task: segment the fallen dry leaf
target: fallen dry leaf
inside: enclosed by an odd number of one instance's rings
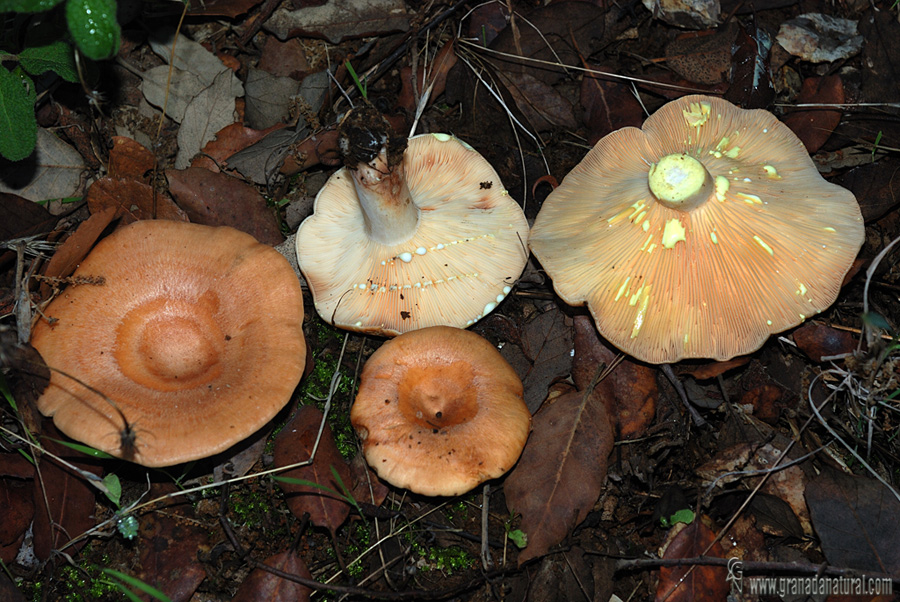
[[[247,127],[240,123],[232,123],[216,133],[215,137],[203,147],[202,152],[192,160],[191,166],[204,168],[212,172],[219,172],[221,167],[227,164],[227,160],[236,153],[251,146],[272,132],[284,128],[287,124],[279,124],[265,130],[257,130]]]
[[[840,122],[842,113],[839,109],[811,108],[790,112],[781,120],[801,139],[810,154],[817,152],[823,145]],[[820,77],[812,77],[804,80],[800,95],[796,100],[797,104],[817,103],[828,104],[842,104],[845,100],[843,86],[841,78],[835,75]]]
[[[294,10],[283,8],[276,11],[264,25],[264,29],[273,33],[282,41],[292,37],[322,37],[337,45],[343,40],[409,30],[409,17],[404,3],[399,0],[331,0],[323,6],[309,7]]]
[[[191,503],[183,498],[176,498],[158,512],[148,513],[140,517],[139,540],[135,546],[140,558],[140,570],[136,576],[144,582],[160,590],[172,600],[190,600],[199,585],[205,579],[206,574],[198,556],[209,552],[209,534],[206,526],[193,518]],[[149,496],[151,500],[178,491],[174,483],[153,483]]]
[[[167,170],[166,174],[172,195],[190,218],[191,222],[212,226],[229,226],[250,234],[264,244],[277,245],[283,241],[275,215],[255,187],[224,173],[215,173],[199,167],[191,167],[184,170]]]
[[[835,178],[833,182],[851,190],[857,198],[864,221],[868,223],[878,220],[900,205],[900,158],[890,155],[873,162],[873,156],[869,153],[866,161],[861,165],[850,170]]]
[[[814,362],[821,363],[824,357],[835,356],[851,353],[858,347],[856,337],[853,333],[812,322],[808,322],[792,332],[792,338],[798,348]]]
[[[661,567],[656,594],[656,601],[681,602],[718,602],[725,599],[728,594],[730,586],[726,579],[727,573],[725,567],[697,565],[690,567]],[[715,532],[705,525],[702,517],[697,517],[689,526],[679,522],[669,531],[662,556],[666,559],[680,559],[707,556],[725,558],[725,553],[720,543],[714,541],[716,536]]]
[[[38,128],[35,152],[26,159],[16,162],[0,161],[0,193],[12,193],[33,201],[40,201],[83,196],[85,162],[77,151],[44,128]],[[51,212],[58,212],[51,207]]]
[[[747,24],[738,21],[739,29],[732,49],[733,61],[731,85],[725,93],[725,99],[745,109],[767,108],[775,97],[775,92],[771,77],[769,61],[771,38],[768,33],[759,29],[753,19]]]
[[[336,470],[345,487],[352,486],[352,478],[349,467],[341,456],[336,446],[330,427],[326,424],[312,464],[280,473],[282,477],[307,481],[328,488],[332,493],[313,486],[279,481],[280,486],[284,492],[288,506],[293,514],[299,518],[307,514],[313,525],[326,528],[334,534],[350,514],[350,504],[341,497],[342,487],[335,479],[332,469]],[[309,460],[312,452],[322,419],[323,413],[313,406],[302,406],[275,439],[274,463],[277,468]]]
[[[359,452],[350,463],[353,484],[351,488],[352,497],[357,500],[376,507],[381,506],[390,491],[387,485],[379,479],[376,473],[367,463],[363,454]]]
[[[583,521],[598,499],[605,481],[608,457],[613,447],[613,434],[606,408],[596,389],[593,394],[575,393],[564,395],[545,405],[534,417],[532,433],[516,467],[507,477],[504,488],[507,505],[511,511],[523,515],[520,529],[528,535],[528,545],[519,555],[519,565],[545,554],[553,547],[563,542],[576,526]]]
[[[659,395],[655,369],[633,362],[626,357],[597,387],[613,423],[618,438],[626,439],[640,437],[655,419],[657,399]],[[580,391],[584,390],[590,383],[598,364],[603,363],[609,366],[619,354],[601,341],[592,321],[588,316],[580,315],[575,317],[575,356],[572,373],[573,380]]]
[[[230,18],[234,18],[247,12],[263,0],[190,0],[188,14],[192,16],[221,16]]]
[[[111,207],[115,211],[113,219],[121,218],[122,226],[139,220],[154,219],[165,219],[179,221],[189,221],[188,216],[182,209],[178,207],[166,192],[154,192],[152,186],[136,179],[105,177],[94,182],[88,190],[86,200],[92,214],[98,214]]]
[[[685,34],[672,41],[666,48],[666,60],[669,67],[683,78],[694,83],[713,85],[729,80],[732,67],[732,47],[737,34],[737,26],[732,22],[715,31]]]
[[[616,80],[586,73],[582,81],[580,92],[580,103],[584,111],[584,123],[588,130],[588,141],[592,146],[600,139],[613,131],[627,126],[640,127],[643,122],[643,109],[633,93],[630,85]],[[586,68],[603,69],[593,65],[585,64]]]
[[[264,600],[268,602],[307,602],[313,590],[290,580],[282,578],[263,569],[257,567],[245,579],[233,598],[231,602],[255,602]],[[293,550],[287,550],[267,558],[263,563],[283,572],[312,580],[310,572],[300,556]]]
[[[520,73],[515,71],[498,71],[498,77],[514,100],[516,106],[534,131],[540,132],[555,128],[575,129],[577,125],[571,102],[553,87],[543,82],[527,72]]]
[[[819,538],[823,554],[832,565],[894,575],[900,574],[900,523],[897,519],[900,514],[900,502],[885,486],[874,479],[829,470],[810,482],[806,487],[806,497],[813,525]]]
[[[107,176],[114,178],[128,178],[145,182],[148,174],[156,166],[156,159],[152,152],[131,138],[115,135],[112,139],[112,146],[110,150]]]
[[[4,518],[0,523],[0,560],[8,564],[14,561],[27,531],[32,523],[35,509],[33,495],[34,485],[25,479],[4,477],[0,481],[0,505],[3,509]],[[17,453],[3,453],[2,456],[14,455],[21,458]]]
[[[92,215],[80,224],[74,233],[66,239],[64,243],[58,247],[45,269],[43,275],[49,278],[63,278],[72,274],[77,266],[87,255],[103,231],[114,219],[116,210],[113,206]],[[40,293],[45,299],[50,292],[50,286],[46,283],[42,283]]]
[[[31,235],[46,231],[52,230],[58,220],[54,217],[41,205],[14,194],[0,193],[0,207],[3,207],[4,218],[0,223],[0,240],[7,240]]]

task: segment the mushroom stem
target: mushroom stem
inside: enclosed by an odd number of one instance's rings
[[[382,147],[381,151],[368,163],[360,163],[350,171],[360,204],[363,211],[367,234],[372,239],[383,244],[392,245],[404,242],[412,237],[417,230],[419,218],[419,209],[412,201],[405,176],[405,162],[401,161],[393,166],[389,166],[386,147]]]
[[[680,153],[675,153],[664,156],[650,168],[648,178],[649,188],[660,203],[670,208],[685,211],[690,211],[708,199],[714,188],[713,181],[705,166],[698,160],[686,154]]]

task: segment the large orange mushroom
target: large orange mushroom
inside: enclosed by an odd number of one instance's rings
[[[863,241],[864,229],[859,207],[852,192],[822,179],[800,140],[767,110],[743,110],[719,98],[694,95],[671,101],[646,120],[642,129],[628,127],[605,136],[545,200],[530,235],[530,247],[552,279],[557,293],[570,305],[587,305],[601,334],[626,353],[650,363],[669,363],[692,357],[723,360],[757,350],[770,335],[792,327],[831,305]]]
[[[34,329],[32,343],[53,370],[49,386],[37,402],[39,410],[52,418],[59,429],[71,437],[106,452],[149,466],[165,466],[209,456],[224,450],[258,430],[288,402],[303,373],[306,349],[302,332],[303,306],[299,282],[288,262],[272,248],[237,230],[161,220],[136,222],[120,229],[98,243],[74,274],[73,280],[89,283],[69,286],[44,312],[49,321],[41,320]]]
[[[351,422],[362,440],[365,459],[385,481],[420,494],[450,496],[465,493],[484,481],[501,476],[514,465],[522,451],[530,431],[531,416],[523,400],[523,385],[513,369],[490,343],[473,332],[456,328],[436,326],[403,334],[383,344],[367,361],[361,375],[360,388],[351,411]]]

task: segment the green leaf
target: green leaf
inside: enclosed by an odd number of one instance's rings
[[[79,81],[78,75],[74,59],[74,50],[71,45],[61,40],[49,44],[25,49],[19,54],[20,63],[24,69],[33,75],[39,75],[47,71],[53,71],[67,81],[75,83]]]
[[[527,542],[528,538],[526,533],[519,529],[515,529],[509,531],[507,535],[511,541],[515,544],[518,549],[523,549],[527,546]]]
[[[27,13],[38,12],[43,12],[48,10],[61,3],[63,0],[0,0],[0,13],[13,12]]]
[[[121,483],[118,477],[114,473],[110,473],[103,478],[103,482],[106,487],[106,491],[104,492],[110,500],[116,507],[120,507],[121,494],[122,490]]]
[[[159,590],[134,577],[113,569],[105,568],[101,568],[102,572],[132,587],[136,588],[154,598],[163,602],[171,602],[171,599]]]
[[[33,82],[25,73],[18,69],[13,73],[0,65],[0,155],[12,161],[17,161],[27,158],[34,151],[37,135],[37,126],[34,110],[36,95]]]
[[[84,55],[93,60],[103,60],[111,57],[118,51],[121,34],[120,26],[116,20],[116,0],[66,0],[66,17],[70,31],[78,47]]]
[[[112,459],[116,457],[102,451],[85,445],[51,438],[48,437],[48,439],[74,450],[85,454],[89,456],[101,459]]]
[[[130,540],[134,539],[138,535],[139,527],[139,521],[134,516],[129,514],[117,521],[117,528],[120,533],[125,539]]]

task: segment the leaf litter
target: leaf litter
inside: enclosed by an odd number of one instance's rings
[[[249,478],[223,485],[192,474],[160,476],[192,493],[155,488],[152,497],[189,495],[194,506],[165,510],[158,502],[134,511],[142,527],[135,544],[116,537],[92,540],[114,563],[176,599],[188,599],[197,589],[214,599],[229,599],[234,592],[252,599],[273,586],[298,599],[307,594],[268,574],[245,577],[257,558],[320,582],[337,573],[337,582],[429,599],[462,583],[465,599],[484,599],[476,570],[461,555],[491,559],[503,581],[528,600],[553,599],[554,593],[649,598],[720,599],[728,585],[722,568],[692,561],[687,569],[652,566],[658,573],[626,564],[649,553],[668,558],[725,557],[724,534],[738,542],[730,552],[750,562],[789,562],[813,575],[821,554],[836,572],[847,568],[898,575],[890,545],[896,533],[877,517],[896,515],[894,495],[851,461],[819,423],[808,424],[810,401],[819,405],[849,377],[831,371],[808,390],[804,385],[823,373],[822,357],[852,355],[831,361],[870,385],[868,401],[838,396],[820,411],[863,449],[870,462],[889,472],[896,455],[890,372],[897,362],[894,348],[859,346],[861,279],[856,277],[810,338],[807,327],[774,339],[760,352],[724,365],[685,362],[678,372],[693,374],[704,395],[716,398],[715,409],[702,410],[712,427],[693,429],[666,381],[657,382],[655,368],[625,359],[598,337],[590,319],[568,308],[541,279],[529,279],[480,327],[522,374],[535,428],[517,469],[491,487],[489,512],[481,523],[482,491],[451,500],[425,500],[388,487],[356,460],[352,472],[345,460],[355,454],[327,441],[304,471],[305,494],[285,493],[285,484],[258,474],[309,458],[309,439],[320,430],[320,416],[283,425],[272,446],[240,461]],[[860,53],[820,70],[765,43],[777,24],[795,16],[775,2],[757,6],[754,19],[735,6],[738,31],[734,44],[678,46],[676,31],[639,7],[635,14],[597,3],[562,2],[531,10],[520,2],[449,14],[449,27],[414,33],[439,15],[423,7],[402,4],[402,14],[378,14],[379,3],[356,4],[340,18],[323,21],[310,2],[282,9],[263,26],[289,40],[291,56],[280,63],[274,37],[264,32],[244,46],[233,43],[256,14],[256,2],[234,0],[197,6],[176,47],[174,85],[168,84],[170,46],[151,35],[152,57],[142,40],[123,47],[122,59],[144,73],[143,87],[122,95],[133,118],[110,119],[74,105],[77,120],[39,113],[43,125],[81,124],[77,145],[61,126],[54,139],[70,150],[70,159],[30,162],[26,171],[0,166],[34,201],[85,193],[89,206],[60,228],[79,233],[53,257],[52,278],[62,278],[115,220],[183,213],[216,225],[263,222],[280,238],[279,213],[270,202],[309,202],[299,182],[314,168],[323,178],[335,164],[335,137],[313,123],[333,124],[339,93],[332,87],[309,122],[282,99],[266,119],[291,122],[266,131],[248,127],[244,100],[265,99],[265,84],[243,93],[250,72],[291,79],[291,95],[312,75],[329,82],[325,69],[350,57],[358,74],[386,73],[365,82],[370,100],[411,117],[422,94],[423,71],[438,79],[419,122],[419,131],[451,131],[489,156],[515,199],[525,201],[527,182],[561,180],[593,141],[617,128],[636,125],[665,100],[706,85],[744,106],[766,108],[794,123],[810,149],[819,148],[820,166],[858,194],[869,228],[866,261],[900,231],[893,188],[896,149],[895,106],[868,107],[852,103],[898,103],[889,74],[897,71],[896,20],[889,11],[858,7],[854,16],[866,41]],[[75,537],[104,525],[119,513],[89,488],[81,501],[67,492],[60,512],[90,520],[65,527]],[[897,331],[897,276],[886,261],[874,275],[872,296],[885,332]],[[681,506],[699,511],[692,523],[667,528],[650,518],[666,490],[679,484],[685,493]],[[125,499],[139,499],[143,476],[137,466],[90,461],[123,477]],[[29,506],[26,495],[1,543],[24,540]],[[221,516],[227,517],[247,558],[222,545]],[[42,476],[0,476],[7,496]],[[159,129],[159,112],[139,102],[142,92],[182,127]],[[334,504],[307,528],[298,496],[315,507]],[[498,96],[484,95],[480,79],[460,84],[474,64]],[[707,24],[710,40],[734,36],[730,25]],[[362,365],[374,342],[350,337]],[[591,388],[596,367],[620,361],[612,373]],[[331,39],[327,60],[319,55],[309,34]],[[331,71],[359,102],[359,93],[340,68]],[[324,337],[330,327],[311,317],[305,328]],[[65,544],[52,537],[39,544],[43,555]],[[0,298],[6,305],[17,297],[11,284],[2,285]],[[521,552],[510,542],[513,531],[528,537]],[[698,15],[668,17],[695,29]],[[470,36],[463,52],[454,32],[457,25]],[[404,51],[386,70],[380,64],[398,47]],[[46,511],[41,496],[32,495],[34,516]],[[645,57],[668,57],[678,74]],[[58,572],[47,584],[57,593],[65,581]],[[456,105],[447,98],[475,98],[483,104]],[[152,555],[159,548],[173,550],[168,563]],[[581,76],[584,65],[610,75]],[[500,97],[509,111],[489,112]],[[793,464],[776,473],[769,470],[784,459]],[[227,25],[200,15],[227,15]],[[3,425],[17,428],[8,410]],[[71,545],[62,551],[81,561]],[[823,475],[810,481],[810,466]]]

